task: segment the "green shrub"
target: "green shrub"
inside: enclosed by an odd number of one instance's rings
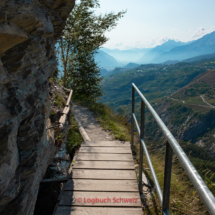
[[[58,94],[56,94],[55,101],[55,103],[58,105],[56,106],[63,107],[67,104],[66,103],[62,95]]]
[[[73,113],[72,115],[71,113],[70,119],[70,121],[69,119],[71,125],[69,129],[66,143],[67,152],[72,156],[77,148],[79,148],[81,144],[83,141],[83,139],[79,131],[79,130],[78,126],[75,120],[74,119]]]

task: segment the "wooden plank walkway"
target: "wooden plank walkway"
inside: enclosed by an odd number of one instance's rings
[[[58,215],[128,215],[132,214],[139,215],[143,214],[134,165],[129,142],[111,141],[85,141],[80,148],[70,176],[63,189],[59,198],[59,202],[56,210],[54,214]]]

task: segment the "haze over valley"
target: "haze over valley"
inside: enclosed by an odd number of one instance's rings
[[[102,48],[99,51],[96,55],[95,59],[98,64],[105,69],[109,69],[115,67],[122,67],[131,62],[139,64],[149,64],[153,63],[153,64],[169,62],[176,62],[203,55],[211,54],[215,53],[215,32],[211,33],[206,35],[199,39],[193,41],[185,42],[187,43],[173,40],[169,40],[160,45],[153,48],[147,48],[139,49],[141,48],[136,48],[125,50],[114,49]]]
[[[123,58],[127,60],[126,65],[118,66],[114,69],[108,70],[108,68],[102,70],[104,95],[100,102],[105,103],[117,112],[122,114],[130,120],[131,102],[131,88],[133,82],[149,101],[177,139],[183,142],[189,149],[203,150],[210,156],[215,158],[215,31],[196,40],[184,43],[179,41],[169,40],[158,46],[148,49],[140,49],[122,50],[116,49],[112,50],[105,48],[100,49],[120,62]],[[159,141],[161,134],[147,111],[147,138],[154,136],[153,140]],[[140,100],[137,98],[136,113],[140,119]],[[192,142],[191,146],[186,145],[187,142]],[[195,153],[192,155],[198,157]]]

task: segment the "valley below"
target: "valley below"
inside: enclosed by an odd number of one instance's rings
[[[126,116],[129,122],[131,121],[131,106],[132,82],[136,85],[150,103],[167,126],[178,141],[189,158],[203,178],[210,178],[210,183],[214,182],[215,164],[215,58],[211,58],[192,62],[181,62],[169,65],[161,64],[150,64],[140,65],[134,68],[126,70],[122,68],[117,68],[104,78],[103,83],[104,97],[99,101],[109,106],[117,113]],[[165,139],[152,116],[146,108],[145,131],[145,139],[148,147],[159,155],[160,151],[165,145]],[[135,96],[135,111],[138,121],[140,120],[140,100],[137,94]],[[209,172],[205,177],[205,171]],[[212,185],[212,190],[214,189]]]

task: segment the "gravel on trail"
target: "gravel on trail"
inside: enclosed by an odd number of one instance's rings
[[[105,131],[99,124],[99,123],[96,118],[95,114],[90,111],[85,107],[78,105],[77,105],[73,103],[73,113],[78,119],[88,135],[91,141],[109,141],[114,140],[113,134],[112,136],[109,131]]]

